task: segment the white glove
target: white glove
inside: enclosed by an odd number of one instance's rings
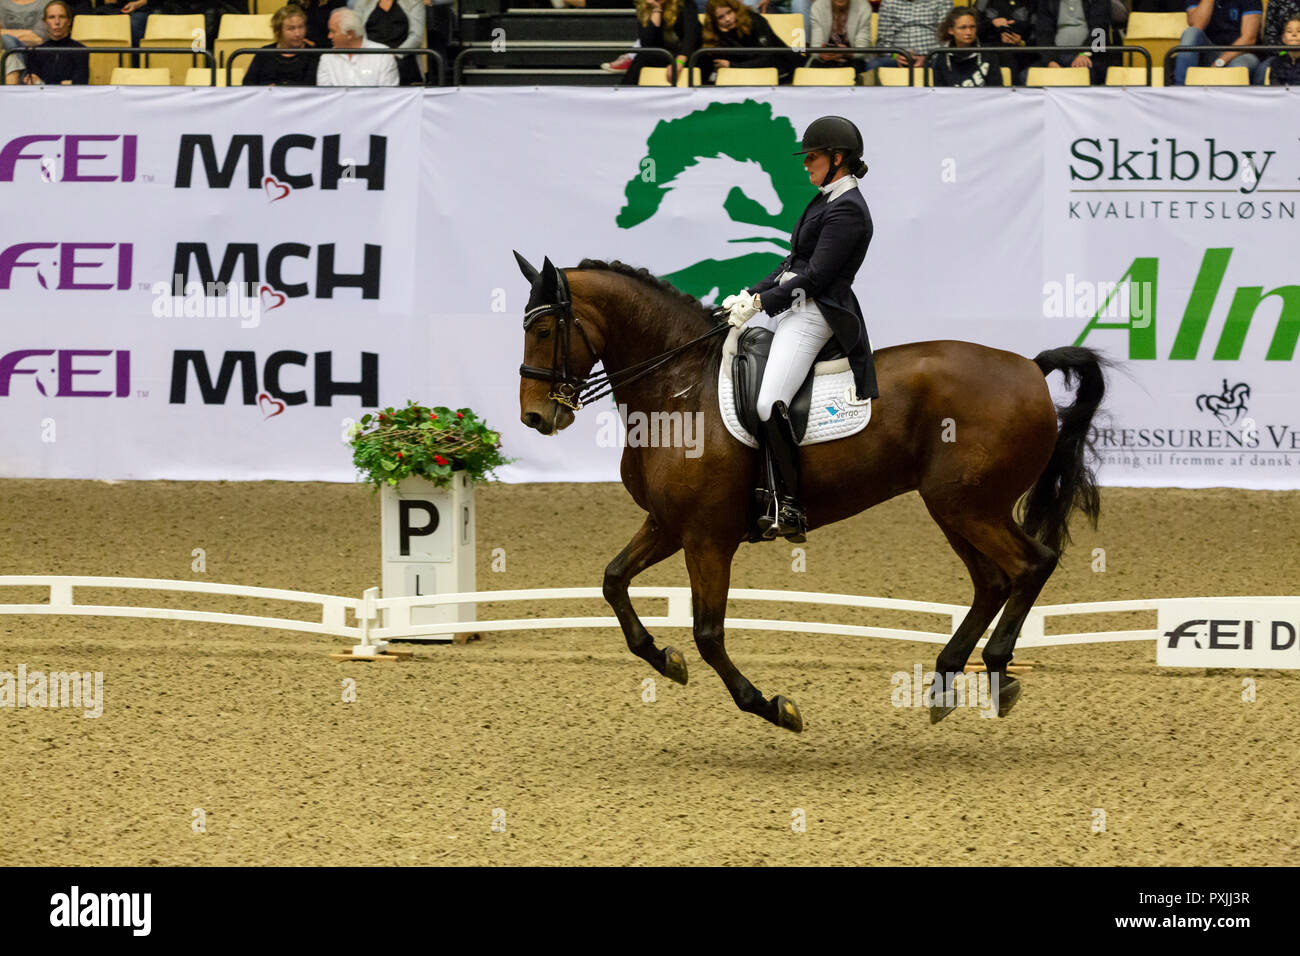
[[[723,306],[729,308],[728,323],[738,328],[741,327],[760,310],[754,304],[754,296],[746,291],[743,291],[735,296],[731,296],[723,302]]]

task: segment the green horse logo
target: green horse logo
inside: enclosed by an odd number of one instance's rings
[[[665,232],[655,246],[667,249],[691,249],[691,255],[699,255],[698,236],[686,242],[673,206],[678,202],[693,204],[693,218],[698,218],[700,199],[725,188],[720,208],[730,219],[732,234],[719,234],[720,254],[684,264],[660,277],[707,303],[758,281],[779,265],[789,250],[789,235],[808,201],[817,193],[792,153],[799,148],[800,140],[789,118],[774,116],[771,105],[747,99],[739,103],[715,103],[679,118],[659,122],[649,137],[640,170],[625,186],[625,202],[616,219],[618,228],[657,227]]]

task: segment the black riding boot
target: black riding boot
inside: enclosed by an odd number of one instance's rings
[[[784,402],[777,402],[773,406],[769,420],[763,423],[760,444],[765,452],[764,470],[774,478],[774,490],[777,502],[775,523],[771,521],[770,513],[759,521],[759,527],[767,538],[782,536],[793,543],[803,543],[806,539],[806,517],[798,499],[798,446],[789,417],[788,409]]]

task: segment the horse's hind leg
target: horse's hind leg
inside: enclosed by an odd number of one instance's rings
[[[724,625],[732,561],[738,542],[726,545],[710,540],[698,542],[687,541],[685,554],[692,590],[695,641],[701,656],[718,673],[740,709],[763,717],[772,723],[798,733],[803,729],[802,718],[795,703],[780,695],[767,700],[736,667],[727,654],[724,642]]]
[[[1046,582],[1055,569],[1059,556],[1048,547],[1026,534],[1009,515],[997,521],[972,521],[962,529],[963,536],[1000,566],[1010,578],[1010,593],[1001,617],[983,652],[983,659],[991,682],[997,680],[998,715],[1003,716],[1014,706],[1021,692],[1018,680],[1006,674],[1006,667],[1011,661],[1016,641],[1024,621]]]
[[[684,655],[672,647],[658,648],[633,608],[627,591],[631,579],[642,571],[677,552],[681,547],[680,540],[647,515],[643,524],[631,541],[606,568],[603,584],[604,597],[611,606],[619,621],[629,648],[634,654],[646,661],[659,673],[681,684],[687,684],[687,670]]]
[[[937,680],[942,682],[936,690],[941,690],[943,695],[938,704],[930,707],[930,723],[936,723],[956,708],[949,695],[954,692],[954,683],[963,672],[966,664],[977,643],[1010,594],[1011,584],[1007,576],[995,562],[981,553],[949,526],[948,522],[932,511],[932,515],[940,526],[954,550],[966,565],[974,586],[974,596],[971,608],[937,658],[936,665]]]

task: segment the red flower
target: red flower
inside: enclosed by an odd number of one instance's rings
[[[447,460],[440,455],[435,455],[434,459],[437,464],[441,466],[444,466],[448,464]]]
[[[396,453],[396,457],[400,459],[401,457],[402,459],[403,455],[400,451]]]
[[[457,411],[456,416],[458,418],[464,418],[464,414]]]
[[[430,414],[430,418],[434,420],[435,420],[439,417],[436,414],[431,412]]]

